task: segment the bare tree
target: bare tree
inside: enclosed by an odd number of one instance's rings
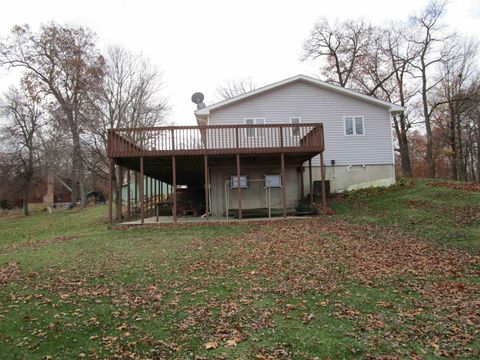
[[[86,159],[89,169],[104,179],[108,177],[107,140],[107,129],[122,127],[132,128],[157,126],[166,123],[165,117],[169,111],[168,101],[162,94],[163,79],[160,70],[143,57],[118,46],[112,46],[107,51],[105,61],[105,74],[100,91],[95,98],[91,99],[91,117],[96,119],[90,128],[90,135],[85,142],[89,155]]]
[[[41,26],[39,33],[33,32],[28,25],[14,27],[9,38],[0,45],[0,64],[8,68],[22,68],[31,83],[52,99],[51,106],[59,109],[61,116],[57,117],[60,126],[64,126],[70,134],[72,145],[72,202],[74,206],[78,195],[78,187],[80,191],[82,207],[86,205],[87,199],[85,184],[81,136],[90,120],[84,112],[88,100],[101,84],[103,75],[104,61],[95,45],[95,35],[89,30],[81,27],[65,26],[51,23]]]
[[[464,137],[463,130],[467,124],[462,124],[462,119],[466,111],[471,111],[471,103],[476,93],[476,84],[479,80],[476,65],[478,49],[479,47],[478,42],[471,39],[465,39],[457,35],[444,43],[444,61],[440,63],[441,82],[441,86],[438,92],[438,98],[435,106],[443,105],[447,107],[448,111],[448,125],[451,151],[452,175],[453,179],[458,180],[466,180],[467,174],[467,163],[464,159],[467,152],[464,148],[463,139]],[[468,141],[466,146],[471,145]]]
[[[432,81],[435,65],[443,61],[444,57],[441,51],[439,51],[439,46],[449,38],[444,33],[445,27],[439,22],[445,12],[446,0],[438,1],[432,0],[423,11],[420,15],[410,17],[410,24],[414,30],[409,40],[418,47],[419,55],[411,60],[411,65],[417,70],[417,76],[421,82],[421,87],[420,91],[422,106],[422,111],[425,124],[426,136],[426,154],[428,165],[428,176],[433,178],[436,176],[433,149],[433,140],[431,118],[434,108],[429,98],[430,94],[435,90],[441,79],[436,79]]]
[[[31,188],[33,184],[35,167],[39,165],[39,130],[42,125],[43,117],[42,100],[40,96],[27,87],[22,89],[11,88],[4,97],[1,108],[2,114],[8,120],[8,125],[2,129],[2,139],[4,159],[9,159],[4,164],[9,164],[8,173],[3,174],[10,178],[5,180],[11,183],[10,191],[17,189],[22,192],[23,204],[23,215],[29,215],[28,203]]]
[[[331,23],[325,18],[321,18],[314,26],[309,37],[305,42],[303,46],[303,60],[319,60],[323,61],[321,68],[326,80],[344,87],[348,85],[352,76],[356,70],[358,63],[366,52],[364,51],[370,40],[372,29],[370,25],[361,20],[350,20],[339,23]]]
[[[221,100],[226,100],[246,93],[255,90],[257,87],[255,83],[251,78],[242,78],[240,79],[232,79],[228,81],[223,85],[217,88],[217,97]]]

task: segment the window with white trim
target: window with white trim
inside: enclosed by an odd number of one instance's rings
[[[230,187],[231,189],[235,189],[238,188],[238,179],[236,175],[232,175],[231,177],[230,175]],[[240,188],[248,188],[247,175],[240,175]]]
[[[300,134],[300,127],[293,127],[292,126],[291,131],[292,136],[299,136]],[[299,117],[291,117],[290,119],[290,123],[293,124],[300,124],[301,120],[301,118]]]
[[[363,116],[345,116],[344,119],[344,127],[345,135],[347,136],[364,135],[364,121]]]
[[[248,138],[259,137],[263,137],[265,133],[264,128],[247,128],[246,131],[246,135]],[[265,124],[265,119],[263,118],[246,118],[245,120],[245,124],[248,125],[261,125]]]
[[[265,177],[265,187],[276,188],[281,188],[281,175],[279,174],[266,174]]]

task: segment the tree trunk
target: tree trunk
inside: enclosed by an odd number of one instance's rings
[[[23,192],[23,204],[22,208],[23,214],[24,216],[28,216],[29,214],[28,202],[29,198],[29,192],[28,187],[26,187]]]
[[[467,180],[466,175],[467,177],[466,162],[463,146],[462,129],[460,118],[456,123],[456,134],[458,146],[457,156],[458,172],[458,180],[462,181],[466,181]]]
[[[412,177],[412,171],[410,158],[408,141],[407,132],[405,121],[405,116],[403,113],[398,116],[400,117],[394,116],[393,118],[395,131],[399,145],[399,150],[400,154],[402,171],[402,175],[406,177]]]
[[[423,112],[425,121],[426,135],[427,140],[426,147],[426,154],[428,166],[428,174],[429,178],[435,178],[436,175],[434,158],[433,153],[433,138],[430,120],[430,116],[428,107],[426,75],[425,72],[422,77],[423,82],[422,87],[422,94]]]
[[[84,170],[84,166],[82,156],[80,136],[76,128],[72,125],[71,130],[73,143],[72,164],[72,206],[75,206],[79,194],[80,196],[80,203],[82,207],[85,207],[87,203],[87,194],[85,184]]]
[[[449,133],[451,152],[452,179],[454,180],[458,180],[457,154],[456,130],[455,121],[455,117],[454,112],[453,105],[451,102],[449,105],[450,118],[449,125]]]

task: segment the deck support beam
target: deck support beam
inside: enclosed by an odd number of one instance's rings
[[[302,163],[302,166],[300,168],[300,176],[301,198],[302,203],[303,201],[305,196],[304,192],[304,167]]]
[[[113,180],[114,164],[113,159],[110,158],[109,161],[109,224],[113,224]]]
[[[240,176],[241,178],[240,160],[240,156],[238,153],[236,156],[236,160],[237,180],[237,192],[238,212],[238,217],[241,221],[242,217],[242,212],[241,193],[241,183]]]
[[[204,172],[205,192],[205,208],[206,220],[209,221],[209,182],[208,163],[208,157],[206,154],[204,157]]]
[[[131,183],[131,172],[128,168],[127,171],[127,214],[129,221],[131,217],[131,186],[130,181]]]
[[[310,196],[310,204],[312,204],[314,203],[313,188],[312,169],[312,161],[310,158],[308,162],[309,174],[309,178]]]
[[[144,161],[143,157],[140,157],[140,180],[139,178],[140,186],[140,204],[141,220],[141,224],[144,224],[145,208],[144,186]]]
[[[173,190],[173,216],[173,220],[176,224],[177,220],[177,197],[176,170],[176,160],[175,156],[172,156],[172,168]]]
[[[152,210],[154,206],[153,188],[153,179],[154,178],[150,177],[150,198],[149,203],[150,213],[152,213]]]
[[[122,196],[123,170],[122,166],[118,166],[118,170],[117,189],[117,212],[116,216],[118,221],[121,222],[122,220]]]
[[[326,190],[325,171],[325,167],[323,155],[323,150],[320,154],[321,177],[322,185],[322,208],[325,213],[327,210]]]
[[[287,212],[286,193],[286,188],[285,169],[285,160],[284,153],[281,153],[281,177],[282,195],[283,215],[284,218],[288,217],[287,216]]]

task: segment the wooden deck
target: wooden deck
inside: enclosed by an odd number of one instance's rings
[[[285,166],[286,159],[297,163],[301,167],[305,161],[309,162],[310,193],[313,200],[311,159],[320,154],[322,180],[325,185],[325,176],[323,163],[324,141],[323,123],[292,124],[177,126],[138,128],[117,128],[109,130],[107,154],[110,159],[110,182],[109,215],[110,223],[113,223],[113,181],[124,178],[124,170],[129,182],[132,175],[139,184],[139,194],[134,196],[140,204],[140,223],[143,224],[148,211],[147,201],[144,186],[144,179],[146,175],[146,188],[157,197],[157,181],[163,181],[171,185],[172,192],[173,204],[172,210],[174,223],[177,221],[177,180],[184,181],[186,185],[195,185],[205,189],[205,212],[207,222],[209,217],[209,177],[208,170],[209,158],[229,158],[236,166],[236,177],[241,178],[241,157],[269,156],[274,162],[278,161],[281,169],[283,216],[287,217],[286,199]],[[119,222],[123,221],[121,192],[117,192],[116,218]],[[237,191],[239,219],[242,219],[242,203],[240,186]],[[127,214],[131,216],[130,187],[128,187]],[[323,205],[326,209],[326,197],[323,193]]]
[[[234,125],[198,126],[178,126],[143,128],[120,128],[108,130],[108,157],[113,158],[174,156],[191,155],[212,155],[278,153],[313,153],[317,154],[324,151],[323,130],[323,123],[305,123],[301,124]]]

